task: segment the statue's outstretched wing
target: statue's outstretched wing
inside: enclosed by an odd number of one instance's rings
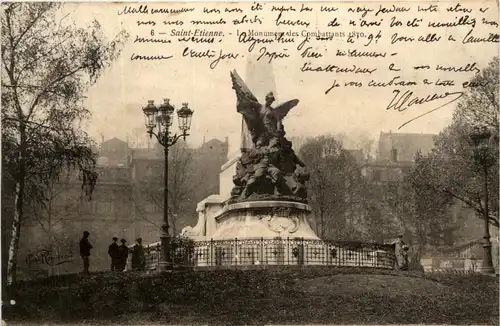
[[[280,104],[274,107],[274,109],[275,115],[279,118],[277,119],[282,119],[287,115],[290,110],[296,106],[299,102],[299,100],[298,99],[294,99]]]
[[[251,91],[249,89],[242,79],[236,71],[236,70],[231,71],[230,73],[233,85],[233,90],[234,88],[237,94],[239,100],[240,96],[245,98],[249,101],[258,103],[258,101]]]
[[[259,111],[261,107],[261,105],[235,70],[230,73],[234,90],[235,90],[237,98],[237,112],[243,115],[244,120],[247,127],[251,134],[253,140],[255,141],[258,137],[264,130],[264,127],[260,117]]]

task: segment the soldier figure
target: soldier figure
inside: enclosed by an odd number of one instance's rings
[[[275,187],[275,192],[277,192],[276,186],[279,186],[279,184],[282,179],[282,172],[272,163],[276,162],[271,162],[270,158],[274,158],[277,153],[279,153],[278,142],[277,138],[272,138],[269,144],[269,148],[265,148],[263,149],[257,148],[255,154],[261,154],[261,159],[258,163],[253,166],[253,170],[251,175],[248,180],[247,184],[243,192],[242,196],[246,198],[251,195],[255,191],[255,187],[259,186],[260,182],[261,181],[268,177],[271,179],[272,183]]]

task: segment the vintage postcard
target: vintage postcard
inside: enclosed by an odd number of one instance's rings
[[[414,1],[230,2],[1,2],[2,245],[2,320],[4,324],[120,324],[139,325],[192,324],[236,325],[321,324],[498,324],[499,130],[499,1]]]

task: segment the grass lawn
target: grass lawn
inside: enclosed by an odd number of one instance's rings
[[[145,324],[215,324],[219,325],[250,324],[470,324],[485,324],[498,325],[498,278],[482,276],[457,276],[435,275],[425,276],[408,273],[314,269],[310,270],[302,269],[298,271],[271,272],[266,270],[256,271],[233,271],[189,272],[166,277],[162,279],[127,276],[117,282],[104,281],[98,289],[95,282],[89,287],[92,291],[80,290],[86,286],[68,285],[57,285],[57,292],[65,299],[56,299],[56,293],[44,292],[43,298],[30,299],[26,292],[24,300],[32,302],[23,310],[8,314],[7,324],[34,322],[53,325],[57,323],[94,325],[114,323],[134,325]],[[40,309],[36,314],[26,310]],[[31,297],[37,293],[30,287]],[[21,292],[18,301],[23,301]]]

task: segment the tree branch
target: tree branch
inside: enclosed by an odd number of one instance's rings
[[[51,82],[47,84],[35,99],[30,107],[27,116],[26,120],[27,119],[29,120],[41,97],[46,94],[47,90],[54,85],[59,82],[70,76],[74,75],[75,74],[79,71],[84,69],[85,67],[82,65],[62,75]]]
[[[40,11],[38,15],[29,23],[27,27],[20,35],[15,43],[13,44],[12,51],[15,51],[15,49],[22,39],[26,34],[36,23],[50,8],[51,7],[47,7]]]
[[[476,204],[472,201],[468,200],[465,198],[457,195],[450,191],[446,189],[442,190],[447,193],[453,197],[463,202],[480,214],[478,216],[480,219],[484,219],[484,214],[485,212],[481,204],[479,208],[478,208]],[[499,227],[499,221],[497,217],[490,215],[489,214],[489,219],[491,224],[497,227]]]

